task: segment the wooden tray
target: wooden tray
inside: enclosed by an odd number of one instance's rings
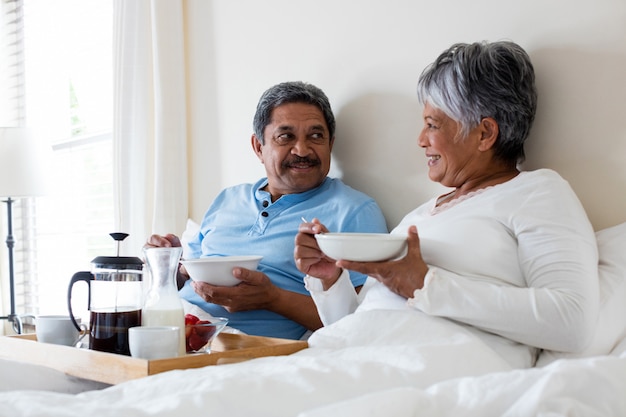
[[[308,347],[307,341],[292,340],[226,333],[222,333],[212,342],[211,353],[189,354],[183,357],[154,360],[146,360],[127,356],[72,347],[37,342],[35,334],[0,337],[0,358],[9,359],[52,368],[73,376],[110,384],[114,384],[175,369],[195,368],[243,361],[259,357],[287,355]]]

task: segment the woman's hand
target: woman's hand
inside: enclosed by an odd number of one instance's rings
[[[328,257],[320,250],[314,235],[316,234],[328,232],[328,230],[318,219],[314,218],[312,222],[306,223],[302,223],[299,227],[298,233],[295,238],[294,258],[297,268],[302,272],[308,275],[321,279],[325,290],[331,287],[337,280],[341,274],[341,268],[338,267],[335,260]]]
[[[428,271],[428,266],[422,258],[421,254],[419,238],[417,231],[416,226],[410,226],[408,230],[407,247],[407,252],[406,256],[400,259],[396,260],[377,262],[358,262],[342,260],[337,261],[336,265],[343,268],[363,273],[376,279],[385,285],[392,291],[406,298],[412,298],[415,290],[423,288],[425,275]]]

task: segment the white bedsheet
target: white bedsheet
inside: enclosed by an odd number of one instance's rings
[[[362,416],[459,416],[468,417],[505,416],[574,416],[587,417],[626,416],[626,357],[603,356],[594,358],[558,361],[547,367],[496,373],[475,377],[467,377],[441,382],[424,389],[404,387],[381,391],[300,414],[301,417]]]
[[[558,361],[544,368],[514,370],[479,339],[456,324],[441,319],[398,311],[370,311],[350,316],[314,334],[310,342],[312,347],[291,356],[262,358],[242,363],[163,373],[100,390],[71,394],[40,391],[8,391],[0,393],[0,416],[192,416],[201,415],[224,416],[389,416],[421,415],[438,416],[541,415],[540,411],[553,411],[560,415],[603,416],[626,415],[626,355],[611,357]]]

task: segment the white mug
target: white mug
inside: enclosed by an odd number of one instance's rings
[[[41,315],[36,317],[35,325],[35,329],[38,342],[49,343],[70,346],[75,346],[87,333],[86,325],[81,325],[82,331],[79,331],[74,325],[70,317],[62,315]],[[76,318],[77,322],[80,324],[80,319]]]
[[[128,335],[129,345],[131,356],[144,359],[159,359],[175,357],[179,355],[179,343],[180,331],[178,326],[137,326],[129,328]]]

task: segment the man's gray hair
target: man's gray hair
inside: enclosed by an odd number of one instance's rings
[[[335,118],[328,99],[324,92],[317,87],[311,84],[298,81],[281,83],[274,86],[265,91],[259,100],[253,122],[253,130],[260,143],[264,145],[264,129],[271,121],[271,116],[273,109],[281,105],[289,103],[303,103],[317,106],[321,111],[325,120],[329,133],[329,139],[334,138],[335,128]]]

